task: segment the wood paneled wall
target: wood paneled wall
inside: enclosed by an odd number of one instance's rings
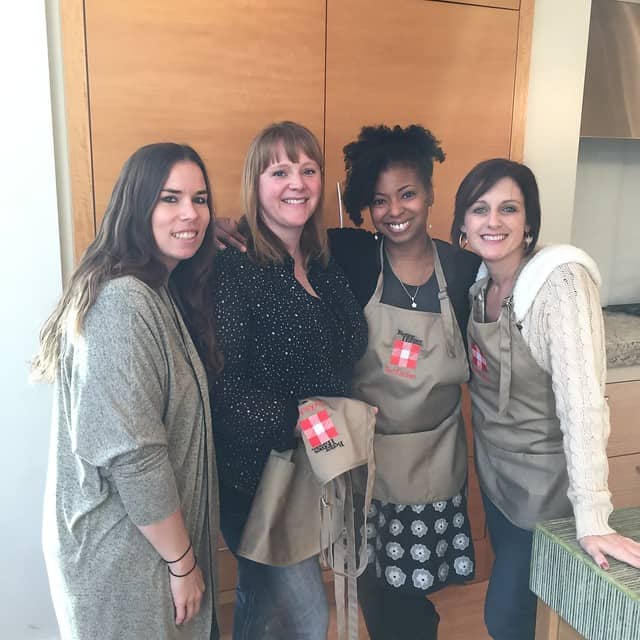
[[[289,118],[307,124],[324,145],[326,161],[326,217],[329,225],[338,224],[336,182],[343,177],[341,149],[364,124],[421,122],[441,139],[448,160],[435,171],[436,203],[432,213],[433,235],[447,238],[454,192],[463,174],[477,161],[498,154],[520,159],[523,145],[533,0],[484,0],[470,3],[429,0],[399,0],[393,3],[358,0],[311,0],[302,4],[289,0],[187,0],[159,3],[148,0],[61,0],[67,112],[72,185],[75,252],[78,258],[94,236],[118,172],[128,155],[142,144],[162,140],[186,141],[201,152],[211,175],[216,209],[221,216],[239,216],[240,173],[244,154],[251,138],[268,122]]]
[[[302,122],[316,134],[324,147],[326,167],[326,216],[329,226],[338,224],[336,181],[343,179],[342,146],[356,137],[361,125],[422,123],[441,140],[448,159],[434,173],[436,202],[431,214],[433,236],[448,237],[455,190],[461,178],[478,161],[497,155],[522,159],[534,0],[401,0],[373,3],[367,0],[240,0],[176,0],[159,3],[152,0],[61,0],[67,117],[76,260],[92,240],[123,162],[140,145],[165,140],[190,143],[201,153],[209,171],[218,215],[236,217],[240,214],[239,190],[242,162],[250,140],[266,123],[286,119]],[[476,549],[478,579],[486,578],[492,561],[477,480],[470,472],[470,506]],[[228,553],[222,553],[224,600],[233,598],[234,562]]]

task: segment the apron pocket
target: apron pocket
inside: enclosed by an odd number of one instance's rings
[[[466,479],[467,467],[467,448],[462,417],[459,405],[455,412],[434,429],[410,434],[376,434],[374,438],[374,452],[376,463],[376,475],[373,493],[374,498],[395,504],[427,504],[453,496],[463,485]],[[355,484],[359,493],[363,491],[362,477],[359,473]]]
[[[238,555],[257,562],[273,566],[290,566],[318,554],[320,550],[320,503],[322,489],[312,472],[302,443],[295,451],[283,453],[272,451],[265,466],[238,549]]]
[[[565,455],[563,451],[552,453],[529,453],[508,451],[495,446],[476,434],[475,460],[481,487],[494,505],[515,525],[526,530],[533,530],[537,522],[554,518],[570,516],[573,512],[567,496],[568,480]]]

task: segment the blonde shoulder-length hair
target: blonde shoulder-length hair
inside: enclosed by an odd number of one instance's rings
[[[273,163],[279,160],[276,155],[279,145],[283,148],[290,162],[298,162],[302,152],[319,165],[323,177],[323,157],[319,142],[311,131],[302,125],[288,120],[269,125],[254,138],[250,145],[244,161],[242,187],[242,206],[244,217],[240,226],[249,234],[248,243],[249,256],[260,264],[276,263],[281,265],[289,254],[280,239],[268,227],[260,215],[259,184],[260,175]],[[329,255],[326,232],[323,221],[323,192],[315,210],[303,228],[300,243],[302,254],[306,262],[312,259],[317,260],[326,265]]]

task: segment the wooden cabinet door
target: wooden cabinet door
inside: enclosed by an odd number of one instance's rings
[[[610,418],[611,430],[608,442],[607,455],[612,457],[634,453],[640,453],[640,430],[637,419],[637,415],[640,404],[640,380],[606,384],[606,391],[610,412]]]
[[[322,141],[324,126],[325,0],[312,0],[302,3],[291,0],[245,0],[239,3],[222,0],[183,0],[179,2],[157,2],[149,0],[114,0],[85,2],[88,85],[96,218],[100,219],[119,170],[129,154],[143,144],[166,140],[192,144],[201,154],[210,173],[216,208],[221,215],[238,216],[242,162],[251,139],[264,126],[275,120],[290,119],[305,123]]]
[[[511,9],[518,9],[520,6],[520,0],[438,0],[444,2],[453,2],[459,4],[466,4],[483,6],[496,8]]]
[[[431,1],[400,0],[372,4],[366,0],[328,0],[327,21],[326,120],[326,212],[329,225],[337,225],[337,202],[336,181],[344,178],[342,147],[355,138],[362,125],[419,123],[430,129],[441,141],[448,159],[434,171],[435,204],[431,212],[432,235],[448,239],[455,192],[462,177],[478,161],[497,156],[509,157],[517,57],[519,12],[492,8]]]

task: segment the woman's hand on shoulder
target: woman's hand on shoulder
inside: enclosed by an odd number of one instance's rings
[[[609,565],[606,556],[610,556],[637,568],[640,568],[640,543],[616,533],[585,536],[579,539],[580,545],[593,559],[602,569],[608,569]]]
[[[215,218],[214,225],[214,234],[216,246],[219,250],[223,250],[229,247],[234,247],[241,251],[246,251],[246,239],[238,230],[238,225],[237,221],[231,218]]]

